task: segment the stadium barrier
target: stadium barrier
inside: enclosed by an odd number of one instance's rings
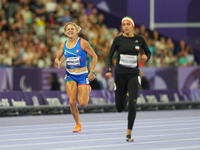
[[[36,91],[32,92],[12,91],[6,92],[0,92],[0,112],[1,116],[8,115],[24,115],[45,114],[66,113],[70,113],[68,96],[67,96],[66,92],[62,91]],[[148,110],[169,109],[192,108],[199,108],[200,104],[200,89],[195,89],[193,90],[142,90],[138,98],[137,105],[137,110]],[[115,105],[114,101],[115,101],[114,91],[102,90],[95,90],[91,92],[90,99],[89,103],[87,108],[83,109],[79,107],[80,112],[111,112],[115,111]]]
[[[22,68],[0,68],[0,112],[1,116],[8,115],[43,114],[60,113],[70,113],[68,98],[65,92],[65,80],[64,82],[65,69],[45,68],[41,69],[31,68],[26,69]],[[200,94],[199,88],[200,86],[200,69],[199,65],[194,67],[165,68],[141,68],[150,85],[150,90],[141,90],[138,100],[137,110],[147,110],[168,109],[191,108],[199,108]],[[85,109],[79,108],[81,112],[93,112],[116,111],[114,101],[114,93],[112,89],[110,89],[108,84],[114,84],[114,80],[108,81],[105,77],[105,68],[102,73],[96,76],[100,83],[102,78],[107,85],[102,90],[92,90],[88,107]],[[50,91],[51,86],[50,83],[50,77],[52,73],[56,73],[58,81],[61,83],[61,91]]]

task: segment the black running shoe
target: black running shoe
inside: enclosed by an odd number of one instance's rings
[[[129,142],[133,142],[134,141],[131,137],[131,135],[127,135],[126,137],[126,141]]]

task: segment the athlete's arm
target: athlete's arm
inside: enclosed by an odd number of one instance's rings
[[[64,42],[60,45],[59,50],[59,51],[55,59],[55,64],[56,64],[59,69],[63,61],[60,61],[60,59],[63,55],[63,50],[65,42]]]
[[[117,42],[116,38],[115,38],[111,46],[110,51],[107,58],[107,70],[106,74],[105,74],[107,78],[111,78],[112,76],[112,68],[111,70],[112,64],[112,58],[118,46],[117,47]]]
[[[84,40],[86,39],[81,39],[81,45],[82,49],[88,53],[92,58],[92,61],[90,71],[88,75],[88,79],[91,81],[95,79],[95,75],[94,71],[98,58],[96,54],[93,49],[88,42],[89,41]]]
[[[86,51],[92,58],[92,61],[90,71],[92,71],[93,72],[95,68],[98,58],[95,52],[88,42],[89,41],[84,40],[86,39],[81,39],[81,46],[85,52]]]
[[[146,45],[146,41],[142,38],[141,37],[142,41],[142,47],[144,51],[145,55],[143,54],[141,57],[142,61],[144,62],[148,62],[149,58],[150,60],[151,53],[149,49],[147,43]]]
[[[112,58],[117,48],[117,42],[116,38],[115,38],[111,46],[110,51],[108,55],[107,62],[108,69],[111,69],[112,65]]]

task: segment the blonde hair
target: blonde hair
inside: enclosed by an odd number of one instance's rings
[[[68,25],[73,25],[76,29],[78,33],[81,31],[81,27],[76,24],[77,23],[71,22],[69,22],[64,25],[64,30],[65,32]]]

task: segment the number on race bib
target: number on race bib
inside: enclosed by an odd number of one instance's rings
[[[120,59],[119,63],[120,65],[132,68],[135,68],[137,65],[137,56],[135,55],[130,55],[120,54]]]
[[[66,60],[67,65],[72,66],[80,66],[80,57],[68,57]]]

